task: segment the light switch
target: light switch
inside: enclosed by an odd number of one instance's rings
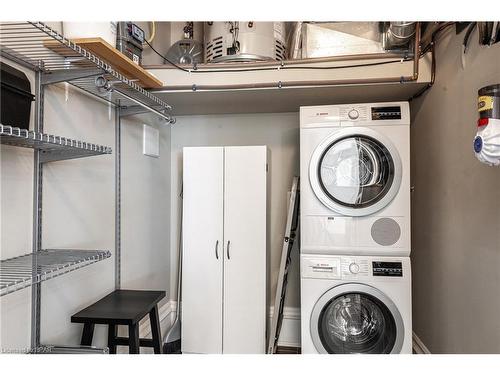
[[[155,157],[159,157],[159,130],[151,126],[143,124],[143,154],[148,156]]]

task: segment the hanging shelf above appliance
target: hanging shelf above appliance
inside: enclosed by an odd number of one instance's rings
[[[168,65],[155,65],[146,68],[163,81],[168,81],[168,86],[161,89],[153,89],[154,94],[173,105],[177,116],[188,115],[297,112],[300,106],[328,105],[333,103],[399,101],[407,100],[428,86],[432,77],[432,60],[429,52],[420,58],[418,80],[405,82],[402,78],[413,73],[414,60],[405,60],[392,54],[356,56],[292,60],[281,63],[271,62],[208,64],[199,64],[196,71],[186,72]]]
[[[126,114],[149,112],[155,113],[169,122],[174,123],[175,119],[170,113],[172,107],[160,98],[138,85],[135,79],[131,79],[123,75],[113,66],[65,37],[41,22],[28,22],[0,22],[0,48],[2,56],[30,69],[43,71],[42,84],[52,84],[62,82],[66,82],[98,98],[109,102],[121,108],[127,109]],[[61,45],[58,50],[57,45]]]

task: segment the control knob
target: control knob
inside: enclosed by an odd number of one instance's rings
[[[360,268],[358,264],[353,262],[349,266],[349,271],[353,274],[358,274],[360,270]]]
[[[359,116],[359,112],[355,109],[353,109],[348,112],[348,117],[352,120],[356,120]]]

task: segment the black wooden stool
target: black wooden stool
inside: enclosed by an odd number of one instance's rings
[[[116,290],[100,300],[75,314],[71,318],[71,322],[78,323],[84,323],[81,345],[92,346],[93,333],[95,324],[105,324],[109,326],[108,331],[108,346],[111,354],[116,354],[116,345],[124,345],[129,346],[129,353],[138,355],[140,346],[147,347],[153,347],[155,354],[162,354],[161,332],[157,304],[166,295],[165,291]],[[143,339],[139,338],[139,321],[149,313],[152,333],[152,339]],[[129,338],[117,336],[117,325],[128,325]]]

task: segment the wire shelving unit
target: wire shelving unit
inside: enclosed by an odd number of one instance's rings
[[[119,107],[127,110],[127,114],[150,112],[154,113],[171,123],[175,123],[175,118],[169,113],[173,108],[155,95],[141,87],[133,80],[128,78],[117,71],[114,67],[73,42],[43,23],[28,21],[24,22],[0,22],[0,47],[2,56],[34,70],[43,71],[42,84],[50,84],[62,82],[66,82],[98,98],[109,102]]]
[[[112,254],[106,250],[44,249],[42,245],[43,179],[43,166],[47,162],[111,154],[113,150],[109,147],[44,133],[44,94],[46,86],[65,82],[99,99],[112,103],[115,107],[115,240],[115,267],[119,265],[120,235],[120,120],[123,116],[142,113],[154,113],[172,124],[176,119],[170,114],[171,106],[153,94],[141,87],[134,81],[121,74],[110,65],[64,37],[42,22],[0,22],[0,53],[2,58],[16,63],[33,71],[35,78],[35,97],[33,121],[33,130],[20,129],[13,124],[0,124],[0,143],[12,146],[32,148],[34,152],[33,182],[33,247],[31,253],[0,261],[0,297],[31,286],[31,352],[38,354],[43,347],[40,341],[41,286],[44,281],[109,258]],[[65,348],[66,352],[73,349],[79,352],[81,348]]]
[[[82,250],[60,249],[48,249],[33,253],[28,254],[0,261],[0,296],[2,296],[64,274],[89,265],[110,257],[111,252],[103,250]]]
[[[40,158],[40,162],[45,162],[79,158],[91,156],[111,154],[113,150],[109,147],[71,139],[53,135],[36,132],[0,124],[0,143],[7,145],[37,149],[41,151]]]

